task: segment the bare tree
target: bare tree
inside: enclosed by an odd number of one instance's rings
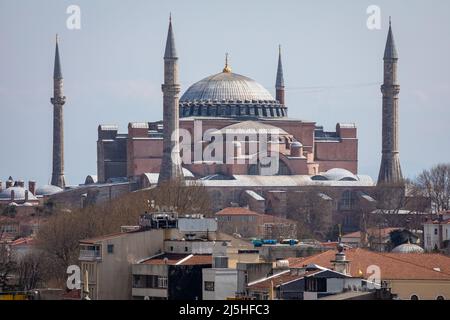
[[[299,237],[306,238],[310,237],[321,240],[328,240],[327,238],[332,231],[333,198],[329,195],[330,191],[325,192],[319,188],[311,188],[308,190],[298,192],[294,195],[289,197],[288,206],[288,213],[287,218],[291,219],[297,222],[297,228]]]
[[[430,199],[432,203],[434,212],[440,212],[450,210],[450,164],[440,164],[435,166],[429,170],[424,170],[415,180],[413,184],[417,192]]]
[[[200,213],[209,216],[212,214],[211,201],[206,188],[199,182],[189,180],[187,185],[178,180],[173,180],[164,183],[156,188],[149,191],[148,198],[154,201],[159,206],[170,207],[175,208],[177,212],[187,214]]]
[[[52,268],[57,281],[65,279],[65,271],[68,266],[77,262],[78,258],[80,240],[116,232],[124,225],[136,225],[139,220],[139,216],[146,211],[151,211],[147,203],[152,200],[161,207],[174,207],[177,212],[190,214],[195,213],[201,213],[209,215],[211,210],[208,194],[203,186],[194,182],[186,186],[178,181],[172,181],[149,190],[143,190],[127,194],[108,203],[67,212],[58,212],[54,214],[48,220],[39,230],[37,238],[38,247],[51,257],[53,264]]]
[[[16,264],[13,253],[8,245],[4,243],[0,243],[0,291],[3,291],[9,288],[9,281],[15,270]]]
[[[36,252],[31,252],[26,255],[20,258],[17,263],[17,270],[16,270],[18,281],[18,285],[22,290],[26,291],[37,288],[39,282],[44,279],[45,271],[44,257]]]

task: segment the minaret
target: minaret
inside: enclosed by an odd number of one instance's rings
[[[176,51],[171,19],[170,17],[169,26],[164,58],[164,84],[162,85],[163,97],[163,149],[163,154],[158,183],[179,179],[183,180],[179,144],[179,98],[180,88],[178,76],[178,59]]]
[[[58,41],[58,34],[56,38],[55,61],[54,66],[54,93],[53,98],[50,99],[54,107],[53,122],[53,167],[51,184],[63,188],[65,187],[64,166],[64,139],[63,116],[63,107],[66,101],[66,98],[63,93],[63,78],[61,70]]]
[[[279,47],[279,55],[277,72],[276,83],[276,99],[280,104],[284,105],[285,103],[285,90],[284,79],[282,63],[281,52],[281,44]]]
[[[378,181],[378,185],[385,184],[400,184],[403,180],[399,156],[399,117],[398,113],[399,103],[398,96],[400,91],[400,87],[397,80],[397,71],[398,57],[391,25],[391,21],[389,21],[389,29],[384,56],[384,82],[381,88],[383,95],[382,128],[382,158]]]

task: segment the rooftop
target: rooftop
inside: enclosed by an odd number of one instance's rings
[[[396,230],[400,230],[402,228],[383,228],[381,229],[375,228],[371,229],[369,229],[368,232],[369,236],[375,236],[379,237],[380,235],[383,237],[388,237],[391,232]],[[355,238],[360,239],[361,237],[361,231],[356,231],[358,232],[355,232],[343,235],[342,238]]]
[[[367,279],[371,274],[368,270],[369,266],[375,265],[380,267],[382,280],[450,280],[450,257],[438,254],[414,254],[380,253],[356,248],[345,250],[346,257],[350,262],[350,274],[354,277],[360,277],[362,272],[363,277]],[[336,250],[330,250],[319,254],[304,258],[289,258],[290,267],[301,267],[311,264],[316,264],[326,268],[332,268],[331,260],[335,260]]]
[[[165,253],[159,255],[140,262],[141,264],[152,265],[207,265],[212,264],[212,255],[204,255],[182,254],[177,254]]]

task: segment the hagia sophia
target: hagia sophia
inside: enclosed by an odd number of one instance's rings
[[[88,175],[84,184],[74,187],[67,187],[64,175],[64,127],[63,110],[66,100],[63,90],[63,79],[58,40],[56,44],[54,75],[54,95],[50,102],[54,105],[53,126],[53,161],[52,186],[41,186],[39,194],[35,194],[35,183],[32,190],[25,190],[24,183],[14,185],[14,180],[10,179],[5,189],[0,181],[0,205],[14,202],[18,206],[28,203],[34,206],[41,198],[55,205],[62,204],[77,207],[92,203],[100,203],[130,192],[153,187],[162,182],[178,177],[188,184],[193,181],[203,184],[213,200],[214,212],[232,205],[247,206],[254,211],[286,217],[291,201],[312,188],[320,188],[319,197],[324,201],[333,201],[339,214],[335,218],[344,222],[348,230],[356,229],[358,222],[351,220],[351,208],[359,201],[376,202],[372,194],[376,183],[368,176],[358,173],[358,138],[356,125],[351,123],[336,123],[336,131],[328,132],[315,122],[296,119],[288,117],[288,102],[286,98],[281,49],[278,58],[278,69],[274,70],[275,80],[275,97],[258,82],[246,76],[235,73],[227,58],[222,70],[193,84],[181,94],[182,89],[179,84],[178,52],[176,48],[173,26],[170,20],[164,56],[163,121],[129,123],[126,133],[121,133],[117,125],[99,125],[97,145],[97,173]],[[203,134],[214,129],[217,134],[224,134],[229,130],[242,130],[246,132],[275,129],[280,133],[276,142],[279,161],[278,169],[275,175],[261,175],[261,162],[249,161],[258,155],[251,152],[251,145],[259,142],[245,137],[234,141],[234,160],[242,159],[233,163],[224,162],[194,161],[190,163],[182,163],[180,155],[180,141],[171,139],[173,131],[184,130],[194,136],[198,126]],[[400,167],[398,141],[398,96],[400,88],[397,81],[397,68],[398,56],[392,30],[390,25],[384,56],[384,83],[382,87],[383,129],[383,149],[378,183],[399,183],[403,180]],[[194,150],[197,142],[203,150],[212,142],[203,139],[191,143],[188,149]]]

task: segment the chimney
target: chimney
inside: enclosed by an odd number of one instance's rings
[[[28,189],[33,195],[37,195],[35,194],[36,188],[36,183],[37,182],[33,181],[30,180],[28,184]]]
[[[3,190],[3,183],[1,179],[0,181],[0,192],[4,191]]]
[[[14,190],[11,190],[11,201],[12,203],[15,199],[15,194]]]
[[[10,179],[6,181],[6,189],[7,189],[13,186],[13,180]]]
[[[24,188],[25,186],[25,182],[23,180],[19,180],[17,183],[17,186],[20,187]]]
[[[337,248],[337,252],[335,256],[335,260],[332,260],[331,262],[333,266],[333,269],[337,272],[347,275],[349,274],[349,265],[350,261],[346,260],[346,256],[344,251],[344,247],[342,243],[340,243]]]
[[[25,202],[28,202],[29,196],[29,190],[25,190]]]

